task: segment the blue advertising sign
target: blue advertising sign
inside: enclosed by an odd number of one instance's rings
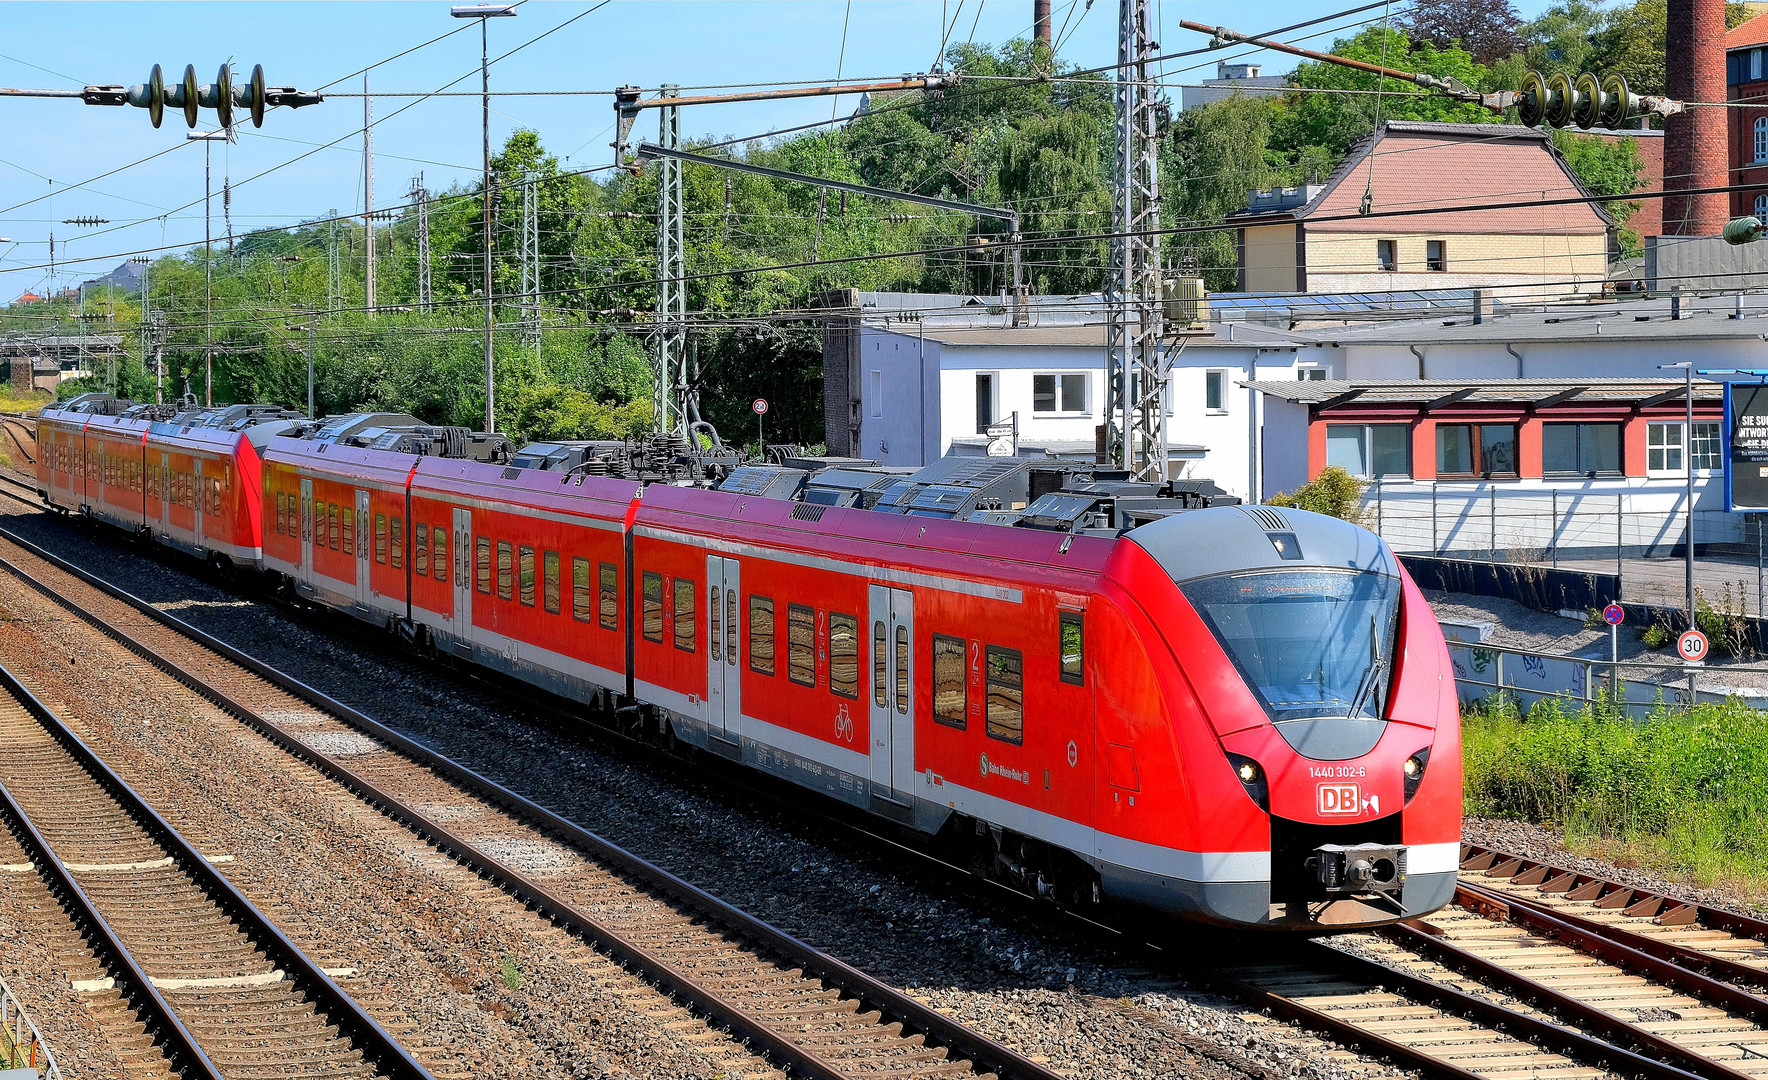
[[[1726,434],[1723,458],[1726,510],[1736,512],[1768,512],[1768,385],[1747,383],[1725,382],[1724,387],[1724,421]]]

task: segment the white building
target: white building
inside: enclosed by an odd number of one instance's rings
[[[1249,96],[1272,96],[1281,93],[1289,84],[1288,75],[1263,76],[1259,64],[1237,64],[1220,61],[1215,79],[1205,79],[1201,85],[1185,85],[1181,92],[1181,109],[1188,110],[1230,97],[1237,93]]]

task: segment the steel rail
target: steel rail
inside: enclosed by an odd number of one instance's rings
[[[1474,844],[1462,844],[1461,873],[1478,873],[1488,877],[1509,879],[1520,885],[1537,885],[1542,892],[1566,894],[1569,899],[1588,901],[1601,908],[1621,908],[1626,915],[1652,918],[1661,925],[1698,925],[1768,942],[1768,920],[1699,903],[1676,900],[1650,890],[1621,884],[1609,879]]]
[[[208,899],[246,932],[274,965],[283,969],[320,1012],[389,1080],[433,1080],[430,1073],[419,1063],[222,874],[7,668],[0,664],[0,685],[23,705],[94,780],[156,841],[172,852],[180,869],[193,878]],[[31,834],[60,880],[90,903],[42,835],[31,825]],[[8,806],[28,824],[29,819],[8,791]],[[105,928],[105,935],[122,948],[94,908],[92,914]],[[131,974],[147,978],[130,957]],[[163,1004],[164,1000],[150,982],[144,983]]]
[[[84,940],[98,953],[117,988],[175,1069],[189,1076],[222,1080],[222,1074],[197,1043],[170,1005],[63,863],[56,852],[4,783],[0,783],[0,794],[7,812],[18,825],[16,833],[29,858],[76,923],[82,925]],[[9,669],[0,665],[0,684],[17,702],[53,732],[60,722],[35,696],[18,682]]]
[[[1673,986],[1768,1026],[1768,1000],[1732,985],[1738,982],[1761,985],[1768,981],[1768,971],[1562,911],[1526,897],[1518,897],[1472,883],[1459,882],[1456,901],[1464,908],[1512,923],[1539,934],[1555,938],[1578,951],[1623,968],[1631,968],[1652,979]]]
[[[969,1061],[978,1072],[995,1074],[1006,1080],[1058,1080],[1057,1074],[851,966],[707,892],[664,869],[258,659],[70,563],[2,527],[0,537],[284,691],[366,733],[476,795],[511,812],[517,818],[565,840],[626,875],[678,901],[792,963],[807,973]],[[530,878],[492,858],[465,839],[337,761],[310,748],[225,691],[57,591],[11,561],[0,558],[0,567],[254,728],[289,753],[308,762],[466,864],[506,888],[535,910],[644,972],[655,983],[697,1004],[705,1013],[802,1075],[837,1080],[851,1075],[781,1035],[739,1006],[693,983],[664,960]]]

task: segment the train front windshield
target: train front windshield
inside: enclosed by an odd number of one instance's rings
[[[1385,711],[1401,591],[1399,580],[1383,574],[1321,570],[1236,573],[1195,580],[1180,587],[1259,699],[1273,722],[1319,717],[1359,716],[1379,719]]]

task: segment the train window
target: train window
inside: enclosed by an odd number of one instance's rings
[[[427,576],[429,572],[429,527],[423,523],[417,523],[414,527],[413,533],[414,547],[414,572],[421,576]]]
[[[644,572],[642,576],[642,632],[645,640],[661,644],[663,637],[662,578],[659,572]]]
[[[403,518],[396,516],[389,518],[389,530],[390,544],[389,555],[391,566],[395,568],[404,568]]]
[[[355,516],[353,508],[346,506],[342,510],[342,551],[346,554],[355,554]]]
[[[907,626],[897,626],[895,633],[896,671],[896,711],[901,715],[909,712],[911,698],[910,685],[910,644]]]
[[[561,612],[560,556],[558,552],[547,550],[543,556],[543,606],[546,613],[557,614]]]
[[[738,608],[737,589],[728,587],[725,591],[725,610],[726,620],[725,633],[726,661],[727,665],[735,665],[737,661],[738,647]]]
[[[967,726],[967,683],[965,667],[965,643],[960,639],[934,633],[932,641],[933,683],[933,719],[938,723],[962,729]]]
[[[985,671],[986,732],[989,737],[1016,744],[1023,744],[1023,659],[1020,651],[991,645],[986,648]]]
[[[676,648],[688,652],[695,651],[697,587],[691,579],[678,577],[673,580],[673,609],[674,643]]]
[[[487,595],[491,593],[491,575],[492,559],[490,538],[475,537],[476,585],[477,591]]]
[[[887,703],[887,670],[888,642],[885,624],[882,620],[876,620],[874,624],[872,639],[873,699],[875,706],[884,707]]]
[[[287,504],[286,493],[278,492],[276,499],[276,530],[278,534],[285,534]]]
[[[774,603],[771,598],[751,595],[749,599],[748,619],[749,641],[749,664],[751,671],[772,677],[775,673],[775,616]]]
[[[534,607],[536,596],[535,565],[535,551],[531,546],[523,545],[518,550],[518,595],[521,605]]]
[[[388,546],[388,531],[386,515],[378,513],[374,515],[373,523],[374,535],[373,539],[374,545],[373,553],[375,562],[383,565],[387,564]]]
[[[211,515],[219,515],[221,511],[221,480],[217,478],[211,478],[211,487],[210,510]]]
[[[1059,614],[1059,652],[1061,681],[1077,685],[1084,685],[1084,618],[1082,613],[1065,611]]]
[[[803,605],[788,604],[788,677],[792,682],[806,686],[816,686],[815,650],[815,638],[816,624],[814,609]]]
[[[500,599],[509,600],[514,597],[514,570],[513,545],[507,541],[497,541],[497,594]]]
[[[327,524],[327,546],[333,551],[339,550],[340,535],[339,520],[339,508],[337,503],[328,503],[326,508]]]
[[[842,697],[857,700],[859,692],[859,668],[858,621],[855,616],[832,612],[829,624],[829,653],[830,657],[829,686],[832,693]]]
[[[599,613],[600,625],[605,629],[618,630],[618,592],[619,572],[615,564],[604,562],[599,564]]]
[[[441,581],[446,581],[448,576],[448,532],[443,526],[435,526],[433,532],[433,545],[431,559],[432,572],[434,579]]]
[[[708,607],[709,629],[708,635],[709,649],[713,663],[722,662],[723,657],[722,634],[722,609],[721,588],[713,584],[709,589],[709,603]]]
[[[574,557],[572,561],[572,582],[573,618],[578,621],[589,622],[594,619],[594,606],[591,561],[580,557]]]

